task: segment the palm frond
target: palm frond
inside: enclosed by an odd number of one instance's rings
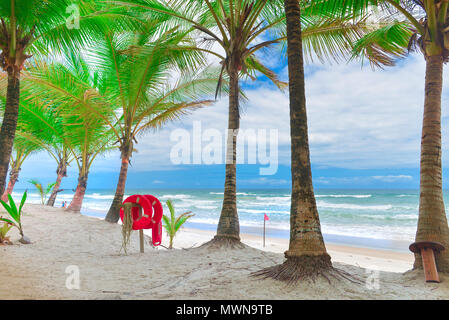
[[[246,60],[246,65],[248,69],[247,71],[248,75],[255,79],[256,75],[256,71],[264,75],[274,83],[279,89],[283,90],[287,88],[289,84],[280,80],[275,72],[271,70],[267,67],[262,64],[260,60],[255,57],[257,56],[251,55]]]
[[[405,57],[410,49],[410,43],[415,32],[412,26],[407,22],[392,22],[368,34],[355,43],[353,51],[353,58],[359,58],[363,61],[365,58],[369,60],[370,64],[374,67],[393,66],[397,59]]]
[[[176,221],[175,219],[174,227],[175,231],[178,231],[179,229],[189,218],[194,216],[194,214],[191,214],[191,211],[187,212],[186,212],[177,217]]]

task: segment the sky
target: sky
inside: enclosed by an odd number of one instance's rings
[[[424,93],[424,74],[425,62],[421,55],[415,54],[384,70],[372,70],[369,65],[362,67],[360,61],[336,64],[306,63],[306,92],[312,168],[315,188],[346,188],[357,189],[390,188],[419,188],[419,155]],[[200,125],[203,135],[215,133],[216,141],[221,140],[224,151],[228,112],[228,98],[224,95],[214,104],[195,111],[179,121],[167,124],[164,128],[138,137],[137,152],[133,155],[126,188],[222,188],[224,184],[224,164],[199,164],[173,163],[173,151],[179,141],[173,138],[179,132],[190,138],[190,151],[200,150],[204,153],[207,145],[212,141],[203,136],[202,148],[198,149],[200,138],[194,135]],[[237,166],[237,188],[291,188],[290,165],[289,104],[287,92],[281,92],[266,79],[261,78],[254,82],[244,82],[243,87],[248,100],[242,104],[241,127],[240,133],[262,130],[269,137],[270,130],[275,131],[277,136],[277,148],[270,148],[266,158],[257,156],[256,164],[246,162]],[[117,182],[120,163],[119,152],[111,152],[98,158],[91,169],[87,188],[98,189],[114,189]],[[56,163],[43,152],[30,157],[23,165],[17,188],[29,188],[28,179],[39,179],[45,183],[52,182],[56,179]],[[442,112],[444,185],[447,177],[448,159],[447,134],[448,130],[448,82],[444,86],[443,108]],[[282,80],[288,80],[286,59],[279,51],[263,55],[263,60],[279,74]],[[62,188],[76,188],[77,170],[74,162],[68,171],[69,177],[63,180]],[[268,168],[267,157],[273,163],[277,152],[278,164],[269,170],[271,175],[261,175],[261,168]],[[188,154],[189,162],[194,162],[195,154]]]

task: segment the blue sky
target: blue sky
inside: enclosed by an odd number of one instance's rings
[[[356,61],[346,64],[327,64],[309,63],[306,67],[306,83],[308,116],[314,184],[316,188],[419,188],[419,156],[424,87],[424,60],[421,55],[413,55],[391,68],[373,71],[369,66],[363,67]],[[177,122],[168,124],[164,129],[140,137],[129,170],[128,188],[221,188],[224,183],[224,165],[174,165],[170,160],[170,150],[175,144],[169,137],[175,129],[182,128],[191,132],[194,121],[200,121],[203,129],[216,129],[224,132],[227,125],[227,98],[223,97],[216,104],[199,110]],[[262,164],[240,165],[238,169],[238,187],[243,188],[290,188],[289,110],[287,92],[281,92],[265,79],[244,86],[249,100],[242,105],[241,129],[277,129],[279,142],[278,154],[279,166],[276,174],[269,176],[258,175]],[[120,161],[118,152],[113,152],[98,158],[91,170],[88,188],[115,188],[118,176]],[[38,178],[45,182],[54,181],[56,166],[53,160],[43,153],[32,156],[23,166],[17,188],[29,187],[27,179]],[[263,60],[276,70],[282,79],[287,80],[286,60],[277,51],[270,55],[264,55]],[[443,167],[448,168],[447,129],[448,125],[447,94],[443,98]],[[63,188],[76,188],[77,172],[74,164],[69,170],[69,177],[63,181]],[[447,82],[444,86],[444,92],[449,92]]]

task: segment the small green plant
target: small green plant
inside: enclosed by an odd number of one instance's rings
[[[170,239],[169,245],[169,249],[173,249],[173,240],[177,232],[180,228],[190,217],[194,216],[194,214],[191,214],[191,211],[186,212],[182,214],[176,218],[175,216],[175,212],[174,207],[170,199],[166,201],[167,206],[169,209],[170,213],[170,217],[163,215],[163,226],[165,229]]]
[[[10,224],[5,222],[0,229],[0,245],[5,244],[11,244],[11,243],[8,236],[7,238],[7,234],[13,226],[13,225]]]
[[[8,194],[9,205],[1,199],[0,202],[6,210],[13,220],[5,218],[0,216],[0,220],[8,224],[17,228],[21,236],[20,242],[24,244],[29,244],[30,240],[23,234],[23,230],[21,222],[22,213],[22,209],[27,197],[27,191],[25,191],[23,195],[18,209],[11,195]]]
[[[50,192],[56,183],[57,182],[51,183],[49,183],[45,189],[44,189],[42,185],[38,180],[32,180],[34,179],[28,181],[28,182],[34,185],[38,191],[41,197],[41,202],[43,206],[47,197],[47,196]]]

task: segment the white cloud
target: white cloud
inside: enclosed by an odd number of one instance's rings
[[[424,68],[424,61],[421,55],[410,56],[401,66],[374,72],[369,68],[362,68],[355,62],[348,65],[335,65],[330,66],[314,65],[307,67],[306,89],[312,163],[319,167],[338,167],[352,169],[401,168],[419,168],[420,138],[423,106]],[[202,129],[214,128],[223,132],[227,127],[228,108],[226,96],[213,105],[199,110],[179,121],[168,124],[164,129],[138,138],[139,142],[135,147],[139,150],[133,155],[131,171],[167,170],[176,169],[170,162],[170,149],[174,144],[169,138],[172,130],[181,127],[190,131],[193,121],[202,120]],[[287,93],[283,93],[264,82],[258,82],[258,86],[252,86],[245,92],[249,100],[242,104],[241,129],[279,129],[279,164],[289,165],[290,159],[289,102]],[[92,170],[117,171],[120,163],[118,153],[112,153],[97,160]],[[448,132],[448,113],[445,107],[449,97],[445,95],[443,101],[443,154],[444,166],[448,155],[445,136]],[[46,161],[46,167],[55,165],[49,160],[40,156],[33,159],[33,168]],[[449,92],[449,86],[445,83],[443,92]],[[30,160],[24,167],[29,166]]]
[[[323,185],[344,185],[348,186],[355,185],[366,185],[373,186],[377,185],[381,182],[389,184],[390,183],[408,183],[413,181],[415,179],[409,175],[380,175],[378,176],[360,176],[338,177],[319,177],[313,180],[317,183]]]
[[[372,178],[376,180],[380,180],[386,182],[391,182],[404,181],[413,180],[413,177],[409,175],[387,175],[385,176],[372,176]]]
[[[277,185],[275,186],[284,185],[288,185],[290,182],[284,179],[273,179],[262,177],[261,178],[251,179],[246,179],[238,180],[238,183],[244,183],[258,185]]]

